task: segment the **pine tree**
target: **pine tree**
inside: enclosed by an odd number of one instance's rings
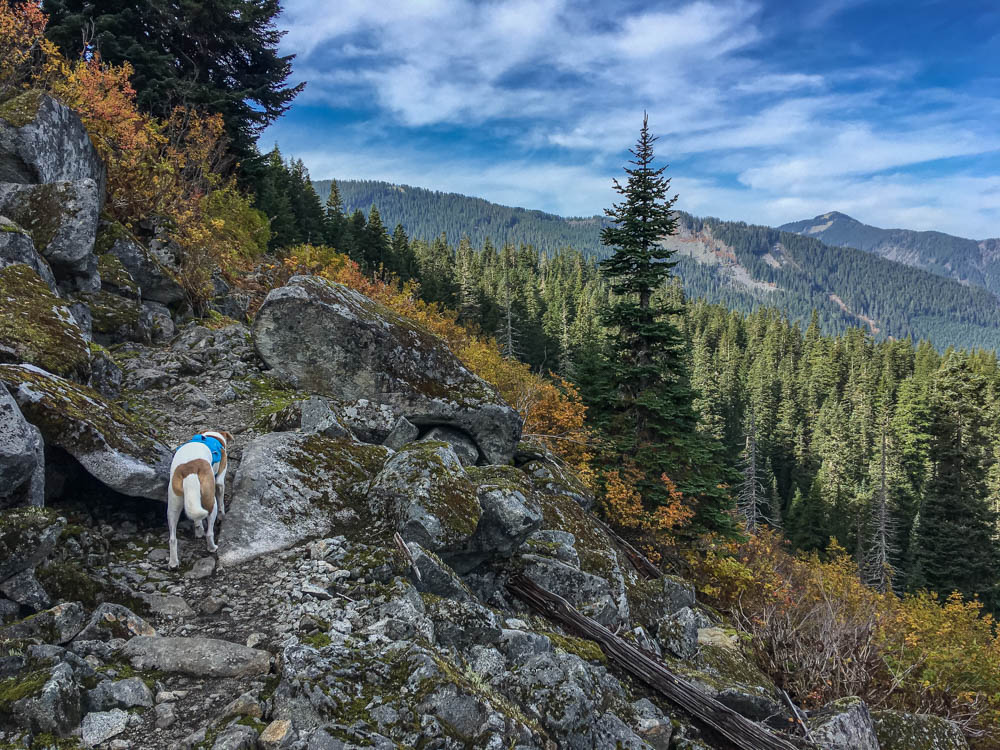
[[[346,251],[344,243],[347,219],[344,213],[339,189],[335,180],[331,181],[330,190],[324,209],[324,238],[325,244],[342,252]]]
[[[402,224],[397,224],[392,235],[390,255],[391,259],[390,270],[402,281],[408,281],[418,274],[415,258],[409,240]]]
[[[165,118],[179,104],[222,114],[233,149],[240,160],[257,159],[255,140],[266,126],[286,111],[305,84],[288,85],[294,55],[279,55],[278,45],[285,33],[274,25],[280,10],[279,0],[205,0],[171,3],[164,0],[45,0],[42,4],[50,19],[45,33],[71,60],[97,50],[104,61],[118,65],[128,61],[134,69],[132,80],[141,110]],[[83,49],[83,39],[92,38],[91,47]]]
[[[987,435],[982,407],[986,381],[970,369],[966,356],[950,352],[933,380],[931,473],[921,507],[913,554],[915,568],[911,580],[911,588],[927,587],[943,593],[958,590],[967,596],[978,595],[990,606],[997,604],[996,584],[997,546],[995,540],[996,519],[987,501]]]
[[[693,396],[686,364],[686,339],[672,317],[682,313],[682,309],[667,302],[668,295],[656,296],[670,277],[674,253],[659,242],[662,238],[676,232],[677,220],[672,209],[678,196],[668,197],[670,180],[664,176],[665,167],[654,167],[654,138],[650,133],[646,114],[627,172],[628,180],[624,186],[616,179],[612,185],[624,200],[605,212],[614,224],[601,230],[601,242],[614,250],[612,255],[599,265],[617,297],[602,317],[606,325],[616,330],[611,356],[618,392],[610,427],[617,450],[645,474],[637,485],[647,506],[654,508],[670,501],[668,491],[660,479],[663,474],[672,478],[686,495],[697,497],[696,520],[703,528],[732,530],[731,507],[718,454],[720,446],[697,430],[697,418],[692,407]]]
[[[372,204],[370,210],[366,228],[365,255],[365,266],[374,271],[385,269],[391,253],[391,241],[386,228],[381,220],[381,216],[376,206]]]

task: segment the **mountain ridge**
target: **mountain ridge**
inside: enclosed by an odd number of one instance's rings
[[[815,237],[759,225],[696,217],[678,211],[679,234],[664,241],[676,251],[677,269],[688,294],[747,314],[766,307],[776,307],[802,326],[808,323],[815,308],[823,332],[834,333],[852,326],[863,326],[875,337],[930,339],[940,350],[952,346],[1000,349],[1000,301],[980,284],[970,284],[863,250],[827,244]],[[346,212],[377,205],[384,224],[390,228],[400,222],[411,237],[430,240],[444,232],[453,245],[465,234],[477,248],[488,238],[495,245],[525,243],[549,253],[569,246],[590,257],[603,258],[609,252],[600,244],[599,229],[606,220],[598,216],[566,219],[557,215],[500,205],[478,198],[371,180],[337,182]],[[323,200],[329,193],[329,180],[313,183]]]
[[[831,211],[809,219],[783,224],[778,229],[819,239],[829,245],[855,248],[965,283],[982,287],[996,294],[1000,294],[1000,238],[969,239],[933,230],[886,229],[865,224],[842,212]]]

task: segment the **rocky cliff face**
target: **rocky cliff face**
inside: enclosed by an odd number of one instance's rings
[[[583,483],[543,449],[521,441],[519,416],[431,335],[351,290],[302,277],[271,293],[251,327],[215,314],[208,322],[191,319],[165,256],[152,251],[120,228],[89,225],[90,243],[75,265],[51,262],[41,250],[28,203],[11,200],[19,220],[0,258],[0,584],[0,748],[426,748],[691,750],[734,746],[646,684],[630,676],[593,641],[577,637],[512,595],[511,578],[522,575],[562,598],[579,613],[638,647],[705,697],[761,726],[788,730],[792,714],[780,691],[743,656],[737,636],[678,578],[641,574],[621,542],[590,513],[594,500]],[[185,521],[180,534],[181,569],[166,568],[165,469],[173,448],[207,428],[227,429],[236,434],[217,556],[208,554]],[[808,718],[820,748],[963,748],[964,740],[951,724],[867,708],[848,699]],[[81,174],[43,169],[49,150],[31,145],[77,138],[80,130],[44,100],[27,121],[0,127],[0,176],[12,185],[89,184],[97,201],[101,183],[85,163]],[[79,141],[65,152],[87,163],[87,145]]]

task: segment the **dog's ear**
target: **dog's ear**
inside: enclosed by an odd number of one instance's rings
[[[232,434],[228,431],[222,430],[221,433],[226,441],[227,448],[233,444],[235,440]]]

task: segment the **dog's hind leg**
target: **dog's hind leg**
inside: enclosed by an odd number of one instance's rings
[[[183,498],[175,495],[168,491],[167,521],[169,534],[169,568],[175,568],[179,565],[177,536],[176,534],[178,522],[183,508]]]
[[[213,553],[217,551],[218,547],[215,543],[214,536],[214,528],[215,522],[218,512],[218,506],[216,503],[206,520],[207,524],[206,536],[206,547],[209,552]]]
[[[215,496],[219,516],[225,516],[226,511],[224,498],[225,490],[225,470],[220,475],[216,477]]]

